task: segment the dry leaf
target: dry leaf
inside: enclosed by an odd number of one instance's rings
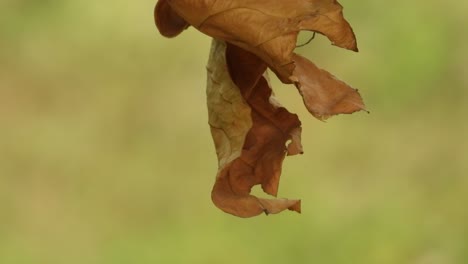
[[[324,70],[320,69],[307,59],[294,53],[298,34],[302,29],[323,34],[336,46],[357,51],[355,36],[350,26],[343,16],[342,7],[336,0],[239,0],[227,1],[205,0],[159,0],[155,10],[155,20],[160,33],[167,37],[173,37],[179,34],[190,25],[202,32],[214,38],[207,68],[208,72],[207,95],[210,127],[218,158],[219,168],[212,194],[212,199],[216,206],[228,213],[242,217],[250,217],[263,213],[277,213],[287,209],[300,212],[300,200],[258,198],[250,194],[251,188],[259,183],[265,192],[273,196],[277,195],[282,163],[286,155],[302,154],[301,135],[301,124],[296,115],[290,113],[278,103],[272,93],[266,72],[267,67],[274,71],[282,82],[295,84],[308,110],[317,118],[323,120],[336,114],[351,113],[365,109],[362,99],[357,91]]]

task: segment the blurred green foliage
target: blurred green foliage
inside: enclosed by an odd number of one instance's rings
[[[359,88],[371,112],[333,118],[326,123],[315,120],[307,113],[295,88],[274,81],[275,91],[282,102],[302,118],[305,155],[285,159],[280,196],[303,199],[303,214],[288,213],[245,220],[226,215],[211,205],[210,193],[216,172],[216,158],[208,127],[205,100],[205,69],[210,39],[191,28],[172,41],[159,36],[153,24],[152,11],[155,1],[46,1],[2,0],[0,4],[0,264],[141,263],[253,263],[392,264],[396,263],[433,264],[468,263],[468,103],[467,3],[462,1],[341,1],[358,37],[360,52],[355,54],[332,46],[321,36],[299,51],[350,84]],[[306,40],[309,34],[303,33],[300,40]]]

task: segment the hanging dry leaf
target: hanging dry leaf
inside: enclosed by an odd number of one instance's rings
[[[294,83],[301,95],[308,110],[316,117],[322,120],[337,114],[350,113],[364,109],[364,105],[358,92],[326,71],[319,68],[305,58],[293,53],[299,31],[308,30],[324,34],[335,46],[357,51],[354,33],[342,13],[342,6],[335,0],[243,0],[227,1],[205,0],[159,0],[155,10],[156,24],[161,34],[168,37],[173,37],[179,34],[190,25],[202,32],[218,40],[213,40],[208,67],[208,77],[207,94],[210,126],[219,162],[219,168],[212,194],[213,202],[223,211],[242,217],[250,217],[263,213],[277,213],[287,209],[300,212],[300,201],[284,199],[261,199],[250,194],[251,188],[259,183],[265,192],[273,196],[277,195],[282,163],[286,155],[302,154],[301,137],[301,124],[296,115],[290,113],[275,100],[265,71],[268,66],[285,83]]]

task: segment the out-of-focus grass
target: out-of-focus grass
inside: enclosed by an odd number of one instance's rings
[[[43,1],[39,2],[3,0],[0,7],[0,263],[318,263],[387,263],[444,264],[468,262],[468,149],[467,134],[468,76],[465,26],[468,22],[464,13],[468,4],[459,2],[364,1],[359,3],[341,1],[358,37],[361,53],[355,54],[332,47],[322,36],[300,51],[320,65],[360,89],[371,112],[335,118],[325,123],[314,120],[305,110],[294,88],[273,82],[279,99],[302,118],[305,155],[285,160],[280,196],[303,198],[303,215],[289,213],[246,220],[223,214],[210,203],[210,192],[216,172],[216,159],[208,128],[205,101],[205,67],[210,39],[191,29],[172,41],[158,36],[152,22],[153,1]]]

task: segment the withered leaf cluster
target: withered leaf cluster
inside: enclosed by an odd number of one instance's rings
[[[155,9],[155,19],[159,32],[166,37],[175,37],[190,26],[214,38],[207,67],[208,72],[207,95],[210,127],[219,162],[219,168],[212,194],[212,199],[215,205],[225,212],[242,217],[250,217],[265,213],[277,213],[287,209],[300,212],[300,200],[258,198],[250,194],[252,187],[259,184],[265,192],[273,196],[277,196],[282,163],[286,155],[302,154],[301,135],[301,123],[296,115],[289,112],[278,103],[269,84],[266,68],[271,69],[282,82],[295,85],[303,99],[305,106],[312,115],[321,120],[337,114],[350,113],[365,109],[362,99],[357,91],[328,72],[319,68],[312,62],[294,52],[298,34],[302,30],[317,32],[325,36],[336,46],[351,50],[357,51],[355,36],[349,24],[343,17],[341,5],[335,0],[234,0],[230,1],[210,0],[159,0]]]

